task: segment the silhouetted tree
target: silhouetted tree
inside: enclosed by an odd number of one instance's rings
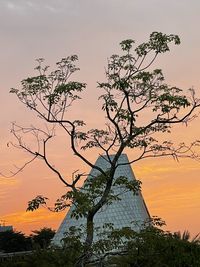
[[[173,126],[183,123],[187,123],[194,118],[194,111],[200,106],[200,102],[193,89],[189,89],[189,96],[184,95],[182,89],[167,85],[161,69],[150,69],[159,54],[169,51],[169,43],[181,44],[177,35],[168,35],[158,32],[152,32],[149,41],[134,47],[134,41],[129,39],[121,42],[122,55],[112,55],[108,61],[106,72],[106,81],[98,83],[98,87],[104,92],[99,98],[107,121],[102,129],[88,129],[84,121],[76,118],[69,120],[67,112],[75,101],[80,100],[80,92],[87,87],[85,83],[73,81],[70,76],[78,70],[75,64],[78,58],[76,55],[70,56],[57,63],[57,70],[48,73],[48,67],[43,64],[44,59],[39,59],[37,68],[38,75],[23,80],[21,89],[11,89],[18,99],[22,103],[29,109],[37,114],[39,118],[50,126],[47,131],[47,125],[43,128],[33,126],[23,127],[13,123],[12,131],[18,142],[15,146],[28,152],[32,157],[30,161],[20,168],[17,172],[21,171],[26,165],[36,159],[41,159],[65,185],[68,190],[55,204],[55,211],[62,210],[74,203],[76,207],[72,215],[78,218],[83,215],[87,221],[85,247],[83,261],[92,255],[91,247],[93,241],[94,225],[93,220],[95,215],[103,206],[111,203],[118,196],[112,195],[112,185],[120,186],[127,190],[131,190],[136,194],[140,188],[140,181],[129,182],[127,177],[120,177],[114,182],[115,171],[119,166],[118,158],[127,149],[135,150],[135,157],[130,159],[129,165],[144,158],[171,156],[175,159],[182,157],[199,158],[193,149],[200,142],[196,141],[189,145],[182,143],[175,145],[171,140],[167,140],[167,134],[171,132]],[[95,179],[91,179],[84,189],[80,191],[77,185],[83,175],[80,173],[72,177],[72,183],[67,175],[60,172],[50,160],[47,147],[55,136],[55,127],[60,127],[69,139],[72,151],[77,156],[89,167],[96,169],[100,173]],[[84,151],[93,148],[110,164],[110,168],[107,170],[95,165],[85,156]],[[46,203],[47,198],[38,195],[34,200],[29,202],[28,210],[33,210]],[[32,148],[24,142],[23,137],[27,133],[35,137],[37,147]],[[164,140],[160,138],[164,134]]]
[[[31,240],[30,238],[25,236],[22,232],[14,231],[7,231],[3,232],[0,232],[0,251],[2,251],[6,253],[11,252],[15,252],[24,251],[32,249]]]
[[[32,238],[33,242],[34,245],[38,246],[43,249],[48,247],[49,246],[51,241],[55,234],[55,230],[50,229],[52,228],[45,227],[39,230],[35,230],[31,232],[33,232],[30,237]]]
[[[187,234],[178,234],[164,231],[155,225],[161,225],[164,223],[158,218],[153,220],[151,226],[149,224],[138,233],[129,228],[115,229],[111,232],[109,238],[102,240],[95,245],[97,250],[97,252],[102,251],[99,256],[99,261],[88,264],[86,264],[87,267],[96,266],[107,266],[140,267],[200,267],[200,241],[195,238],[196,242],[191,241],[182,236],[188,236],[188,232],[186,230]],[[79,231],[72,227],[64,240],[64,245],[62,249],[48,249],[36,250],[32,253],[24,256],[23,258],[17,257],[7,261],[0,263],[0,267],[44,267],[48,266],[55,267],[75,267],[77,257],[83,252],[83,245],[79,239]],[[123,243],[123,251],[115,250]]]
[[[186,238],[181,239],[177,237],[175,233],[166,232],[160,229],[150,226],[140,231],[140,233],[134,233],[133,237],[127,243],[127,251],[123,255],[119,255],[110,258],[109,262],[116,265],[113,266],[134,267],[187,267],[191,266],[200,267],[200,243],[190,241]]]

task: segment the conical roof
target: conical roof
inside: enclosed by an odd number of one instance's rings
[[[123,227],[130,227],[135,230],[139,231],[143,223],[150,218],[150,216],[140,191],[136,196],[130,191],[124,192],[124,187],[123,189],[119,186],[115,186],[113,190],[114,194],[120,194],[120,200],[115,200],[112,204],[104,206],[98,211],[94,218],[94,224],[95,228],[102,228],[105,223],[109,223],[113,224],[114,228],[119,229]],[[75,218],[71,218],[71,216],[74,206],[72,205],[54,237],[53,241],[52,241],[54,245],[60,245],[62,239],[71,226],[80,227],[84,227],[86,224],[86,218],[79,218],[77,221]],[[119,166],[116,170],[115,175],[115,179],[121,176],[126,177],[131,182],[135,177],[133,172],[128,160],[127,155],[122,154],[118,160],[118,164],[126,164]],[[109,162],[105,158],[100,155],[95,164],[105,170],[109,169]],[[88,177],[94,177],[99,175],[99,173],[96,169],[92,169]],[[99,238],[94,233],[94,242]]]

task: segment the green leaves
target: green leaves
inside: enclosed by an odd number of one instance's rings
[[[19,90],[14,88],[11,88],[9,92],[12,93],[17,94]]]
[[[127,39],[127,40],[122,41],[120,44],[123,51],[129,51],[132,47],[132,46],[135,42],[135,41],[131,39]]]
[[[84,192],[80,190],[73,190],[69,191],[58,199],[57,200],[55,204],[55,211],[57,212],[62,211],[74,204],[74,208],[73,208],[71,216],[74,218],[78,219],[77,220],[81,217],[86,216],[87,212],[91,206],[91,204],[89,200],[88,195]]]
[[[35,69],[38,73],[38,75],[24,79],[21,83],[22,87],[21,89],[11,89],[10,92],[16,94],[19,100],[29,108],[34,110],[40,117],[47,121],[52,120],[56,122],[58,120],[63,120],[66,112],[74,101],[80,99],[79,93],[86,87],[86,84],[84,83],[69,80],[70,76],[75,72],[80,69],[76,67],[75,63],[78,59],[77,55],[73,55],[62,59],[56,63],[57,68],[49,73],[49,66],[44,65],[44,59],[41,58],[37,60],[38,64]]]
[[[89,141],[88,141],[83,145],[81,147],[82,150],[86,150],[87,149],[96,147],[97,148],[103,146],[101,145],[106,145],[110,143],[112,141],[112,137],[108,131],[100,129],[92,129],[87,132],[88,133],[78,132],[76,133],[76,137],[82,140],[86,140],[85,141],[89,139]]]
[[[171,34],[169,35],[164,34],[160,32],[154,32],[152,33],[151,33],[149,41],[138,46],[135,50],[138,56],[146,56],[150,51],[154,51],[156,54],[163,53],[164,53],[170,50],[169,45],[169,43],[174,42],[175,45],[179,45],[180,43],[180,38],[176,35]]]
[[[70,100],[73,101],[81,98],[77,95],[73,93],[76,92],[81,92],[86,86],[86,84],[84,83],[70,81],[70,82],[64,84],[58,84],[53,91],[48,96],[48,94],[44,96],[44,99],[47,99],[50,106],[57,104],[65,105],[66,98],[72,99]]]
[[[80,69],[76,67],[75,62],[78,61],[78,56],[76,55],[72,55],[70,56],[69,56],[65,58],[63,58],[58,62],[55,64],[57,65],[59,70],[63,71],[65,71],[63,70],[67,68],[67,70],[71,73],[75,72],[76,71]]]
[[[46,200],[47,200],[49,199],[41,195],[38,195],[37,197],[32,200],[28,202],[28,206],[27,211],[33,211],[37,209],[42,205],[46,205]]]
[[[64,93],[64,94],[71,93],[74,91],[81,92],[84,87],[85,89],[86,84],[84,83],[77,82],[71,81],[65,84],[60,84],[55,88],[54,93],[58,95],[60,95]]]
[[[177,110],[177,113],[180,109],[181,108],[186,108],[190,106],[191,104],[185,95],[178,95],[183,91],[178,88],[174,87],[171,88],[165,87],[162,94],[158,95],[158,97],[157,98],[152,100],[151,103],[155,103],[155,108],[154,106],[153,111],[160,111],[164,114],[169,114],[172,110],[176,112]]]
[[[200,247],[199,243],[194,243],[187,240],[189,235],[190,234],[186,231],[181,237],[180,233],[171,233],[149,225],[149,226],[143,229],[139,232],[132,233],[129,229],[131,238],[128,240],[126,240],[126,249],[124,253],[117,257],[113,256],[109,261],[110,265],[115,264],[115,266],[136,266],[157,267],[164,266],[168,267],[175,266],[173,267],[186,266],[200,266],[199,254],[200,252]],[[122,238],[122,231],[121,234],[121,240]]]
[[[141,183],[142,185],[141,181],[137,180],[131,180],[126,177],[122,176],[121,176],[117,178],[116,179],[114,182],[113,186],[119,186],[124,188],[128,190],[128,191],[132,191],[133,193],[133,194],[137,195],[141,189]]]
[[[99,88],[104,89],[104,94],[101,95],[99,99],[102,100],[102,109],[106,114],[108,122],[111,126],[112,133],[116,133],[114,145],[118,146],[123,143],[132,148],[141,149],[149,146],[151,142],[156,140],[146,136],[157,132],[170,133],[172,123],[181,121],[181,115],[184,108],[187,115],[188,107],[193,105],[197,106],[199,101],[191,90],[191,98],[182,94],[182,89],[175,87],[168,86],[165,82],[165,78],[161,69],[149,70],[156,58],[158,54],[166,52],[170,50],[170,44],[173,43],[176,45],[180,44],[179,36],[171,34],[169,35],[158,32],[153,32],[150,36],[149,41],[145,42],[138,46],[133,50],[134,41],[130,39],[120,42],[123,54],[121,55],[112,55],[108,61],[108,67],[106,72],[107,82],[98,83]],[[97,143],[90,141],[87,147],[98,146]],[[151,118],[149,122],[143,119],[147,117]],[[154,144],[152,147],[159,148],[158,144]],[[145,121],[145,123],[140,122]]]

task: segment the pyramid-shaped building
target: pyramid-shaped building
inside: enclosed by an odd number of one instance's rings
[[[119,186],[115,186],[113,190],[114,194],[120,194],[120,200],[116,200],[110,205],[103,206],[94,217],[94,224],[95,228],[101,229],[105,223],[109,223],[113,224],[114,228],[119,229],[123,227],[130,227],[138,232],[140,230],[144,222],[148,220],[150,217],[149,213],[142,196],[141,191],[136,195],[133,194],[133,192],[129,191],[124,192],[124,189]],[[80,218],[77,220],[71,217],[72,212],[75,207],[72,205],[54,237],[52,243],[59,246],[61,244],[66,232],[68,231],[71,226],[80,227],[84,227],[86,224],[86,218]],[[118,164],[125,164],[120,166],[116,170],[115,175],[115,179],[121,176],[123,176],[131,180],[135,179],[131,166],[128,163],[128,159],[126,155],[122,154],[118,160]],[[100,156],[96,161],[95,165],[100,167],[105,170],[109,169],[109,162],[105,158]],[[88,177],[94,177],[93,179],[99,175],[99,173],[96,169],[92,169]],[[95,242],[98,238],[96,234],[94,234],[94,240]],[[111,158],[112,161],[112,155]]]

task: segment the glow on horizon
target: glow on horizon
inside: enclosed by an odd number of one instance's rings
[[[166,160],[163,159],[159,161],[161,166],[158,169],[155,160],[150,160],[145,164],[139,163],[135,165],[134,170],[137,179],[141,179],[143,183],[142,190],[144,198],[151,215],[155,215],[160,217],[166,221],[167,225],[167,229],[173,231],[189,229],[194,236],[198,231],[198,216],[195,215],[199,212],[200,193],[199,195],[200,187],[200,183],[197,177],[199,170],[195,163],[190,160],[184,160],[184,168],[182,164],[175,162],[171,159]],[[57,228],[65,215],[67,211],[60,213],[53,213],[47,210],[43,209],[33,212],[25,212],[28,203],[24,202],[22,210],[12,213],[5,214],[2,218],[9,224],[13,224],[16,229],[29,233],[36,228],[49,225],[55,228]],[[47,195],[56,198],[52,191],[52,184],[48,190],[42,190]],[[195,223],[191,225],[191,216],[196,216]],[[49,180],[43,180],[40,185],[44,187]],[[60,187],[60,194],[64,193],[65,191],[64,187]],[[27,184],[22,187],[23,191],[27,189]],[[191,187],[191,178],[193,180],[193,184]],[[186,216],[188,211],[190,217]],[[52,178],[50,182],[55,182]],[[29,191],[27,195],[31,195]],[[181,225],[176,222],[181,222]],[[57,184],[57,190],[59,187]],[[179,178],[174,177],[175,175]]]

